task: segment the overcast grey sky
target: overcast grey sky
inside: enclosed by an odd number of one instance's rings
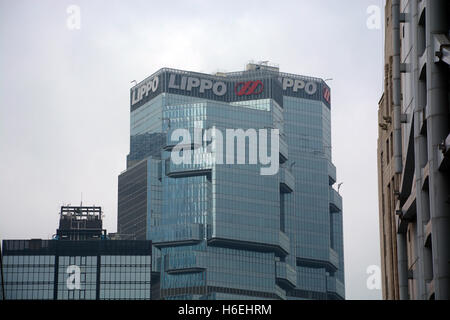
[[[367,266],[380,264],[377,186],[377,105],[382,93],[383,51],[383,30],[369,30],[366,25],[369,5],[378,5],[384,13],[381,0],[217,1],[190,0],[178,1],[103,1],[98,0],[82,1],[43,0],[37,1],[0,0],[0,239],[50,238],[57,228],[59,207],[64,204],[79,204],[82,191],[84,204],[102,205],[105,213],[105,225],[109,232],[116,232],[117,198],[117,175],[125,169],[129,143],[129,91],[131,79],[140,81],[163,66],[209,73],[242,70],[249,60],[268,60],[279,65],[281,71],[334,79],[329,84],[332,88],[332,124],[333,158],[338,170],[338,181],[343,184],[346,281],[347,299],[377,299],[381,297],[381,290],[367,290]],[[71,3],[81,8],[81,30],[70,30],[66,24],[69,14],[65,11]]]

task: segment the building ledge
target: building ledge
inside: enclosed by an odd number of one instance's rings
[[[219,247],[244,249],[252,250],[260,252],[274,252],[276,256],[284,257],[289,254],[289,249],[282,245],[280,240],[280,245],[277,245],[265,243],[261,243],[246,241],[231,239],[213,237],[207,240],[208,246],[215,246]]]
[[[190,224],[188,225],[173,225],[163,226],[155,229],[150,235],[151,238],[155,247],[162,248],[160,247],[177,246],[200,243],[203,239],[203,224]]]
[[[327,272],[336,272],[338,269],[338,265],[333,261],[329,261],[333,259],[328,258],[328,260],[321,260],[313,259],[309,258],[297,257],[297,265],[313,268],[325,268]]]
[[[212,170],[212,164],[208,164],[208,162],[211,163],[210,159],[206,159],[204,164],[182,164],[178,165],[173,163],[170,158],[165,160],[165,172],[168,177],[173,178],[180,178],[197,176],[208,175]]]
[[[167,274],[182,274],[197,273],[202,272],[206,270],[206,268],[186,268],[184,269],[175,269],[166,271]]]

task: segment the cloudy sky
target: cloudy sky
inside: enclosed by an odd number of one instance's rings
[[[166,1],[137,0],[125,1],[0,0],[0,239],[50,238],[57,228],[59,207],[64,204],[79,205],[83,193],[83,204],[100,205],[104,208],[106,227],[110,233],[116,231],[117,215],[117,175],[125,169],[129,143],[129,90],[132,80],[140,81],[163,66],[208,73],[242,70],[250,60],[259,61],[267,60],[280,66],[281,71],[334,79],[329,84],[332,88],[332,120],[333,158],[338,170],[338,181],[343,182],[346,279],[347,299],[379,299],[382,291],[367,289],[367,267],[380,264],[377,187],[377,106],[382,90],[383,52],[383,33],[381,29],[369,29],[367,8],[374,5],[384,11],[381,0],[215,1],[198,0]],[[66,11],[71,4],[80,8],[80,29],[67,28],[72,15]]]

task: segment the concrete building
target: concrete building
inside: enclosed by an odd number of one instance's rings
[[[393,117],[392,96],[392,58],[393,54],[392,47],[392,31],[391,6],[387,5],[385,8],[385,49],[384,88],[384,92],[380,100],[378,114],[379,127],[378,150],[378,175],[379,197],[380,244],[381,252],[382,291],[383,299],[392,300],[399,299],[398,285],[396,229],[395,210],[395,197],[394,193],[398,188],[398,181],[399,175],[395,173],[393,158],[393,128],[392,121]]]
[[[321,79],[279,72],[278,67],[261,63],[248,65],[244,71],[214,75],[170,69],[161,69],[131,89],[130,153],[127,158],[127,170],[119,176],[118,217],[118,233],[133,239],[150,239],[154,245],[153,279],[159,278],[159,298],[164,299],[345,299],[342,221],[342,198],[333,187],[336,182],[336,170],[331,157],[331,112],[330,87]],[[249,163],[251,141],[259,133],[259,146],[268,136],[261,139],[261,132],[267,129],[271,135],[277,128],[279,132],[279,152],[271,153],[279,170],[270,175],[260,174],[266,166],[261,163]],[[248,135],[243,139],[244,163],[218,161],[217,153],[208,151],[209,145],[217,151],[218,130],[225,136],[226,129],[246,131]],[[194,163],[174,163],[172,153],[182,141],[171,138],[178,130],[186,130],[194,139],[186,143],[182,153],[193,154]],[[224,143],[227,151],[238,149],[233,138],[231,147]],[[216,130],[209,139],[202,140],[212,129]],[[196,132],[201,132],[196,143]]]
[[[450,59],[450,2],[442,0],[388,0],[386,4],[385,91],[379,105],[379,131],[378,150],[380,229],[383,284],[383,298],[388,299],[450,299],[450,119],[449,101]]]

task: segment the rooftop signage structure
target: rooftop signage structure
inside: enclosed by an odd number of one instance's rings
[[[278,73],[259,71],[247,71],[238,76],[230,74],[216,75],[212,75],[168,69],[162,69],[135,86],[130,91],[130,97],[131,111],[135,110],[161,93],[169,93],[225,102],[229,102],[264,99],[272,98],[282,106],[282,95],[321,101],[325,103],[327,107],[330,107],[330,89],[323,80]]]

